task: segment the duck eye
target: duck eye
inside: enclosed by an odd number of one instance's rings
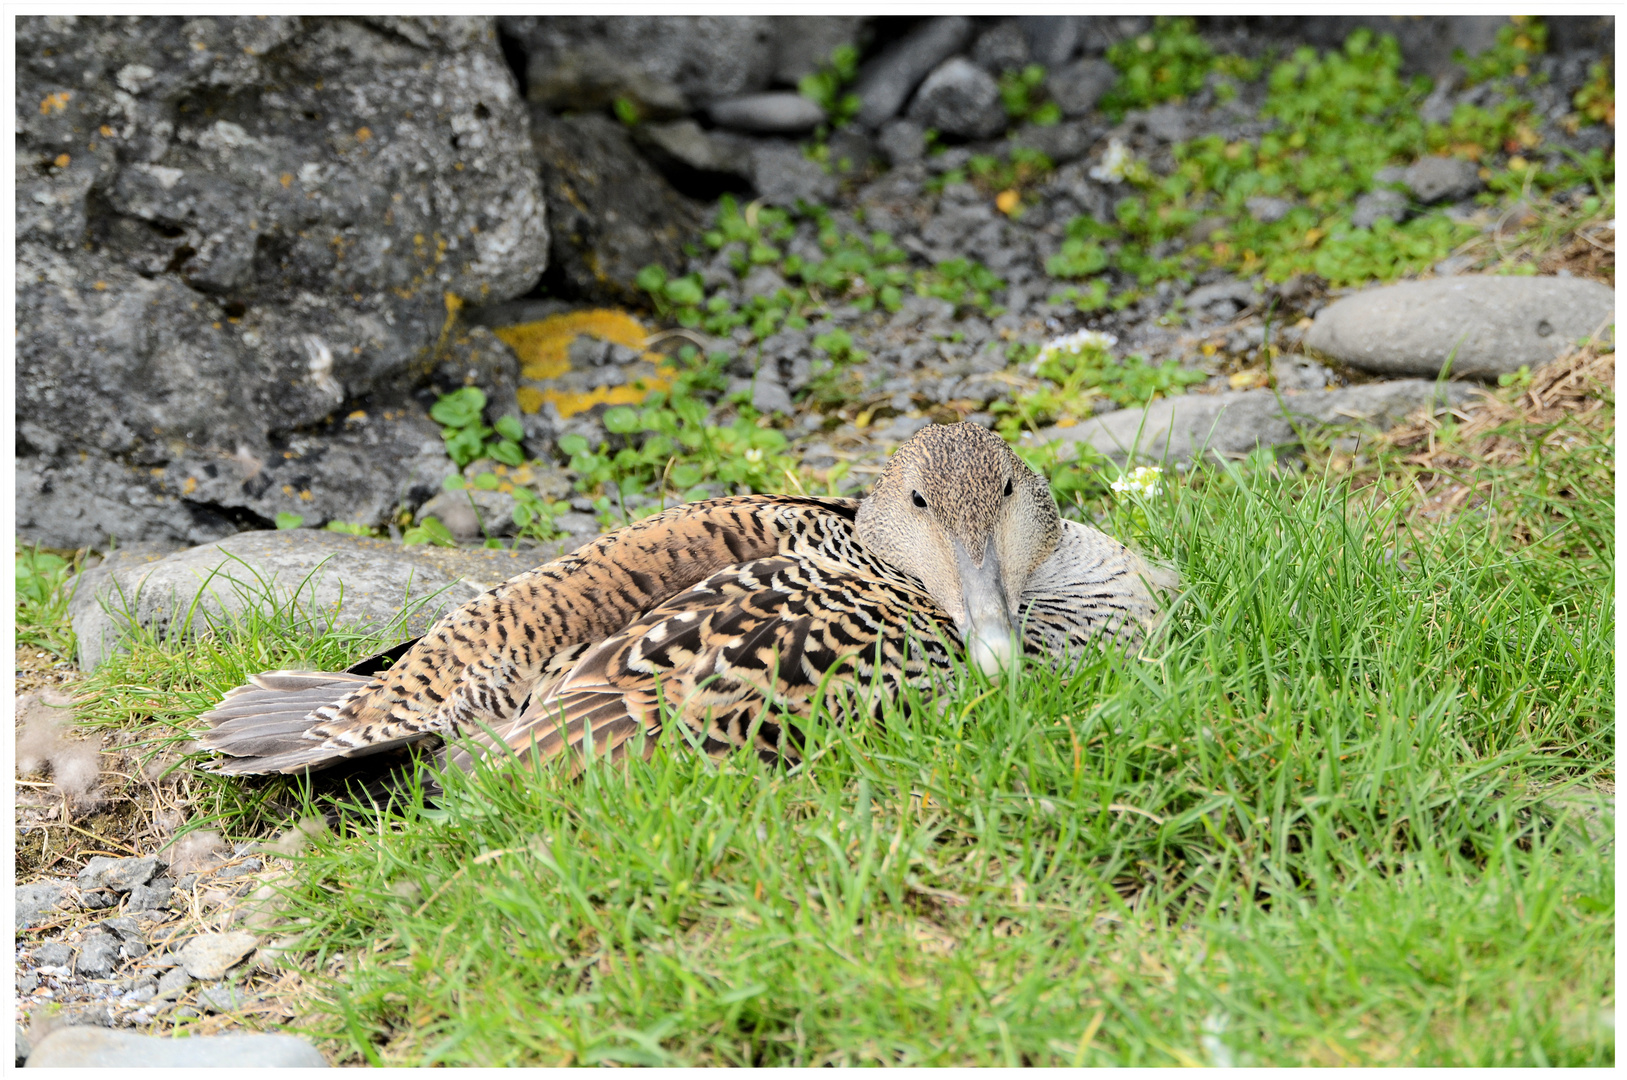
[[[1011,497],[1014,492],[1014,485],[1012,479],[1008,477],[1005,485],[1004,492],[1004,497]]]
[[[927,508],[927,502],[919,491],[912,491],[911,495],[913,504],[919,508]]]

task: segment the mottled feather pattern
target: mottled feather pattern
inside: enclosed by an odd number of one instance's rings
[[[445,763],[463,767],[492,752],[571,761],[576,769],[589,752],[618,758],[642,746],[646,753],[669,719],[708,754],[751,748],[767,760],[800,760],[803,720],[822,707],[834,723],[877,722],[908,686],[931,694],[951,678],[964,647],[963,572],[989,553],[980,603],[995,595],[1026,653],[1063,662],[1105,642],[1139,643],[1157,618],[1169,576],[1095,528],[1060,520],[1043,481],[992,434],[969,424],[926,429],[895,453],[876,488],[865,501],[790,496],[739,496],[678,507],[604,536],[575,552],[511,579],[447,615],[384,668],[383,657],[356,665],[359,673],[269,672],[230,692],[211,714],[202,743],[227,755],[221,773],[304,772],[396,748],[442,746]],[[959,571],[947,552],[975,563]]]

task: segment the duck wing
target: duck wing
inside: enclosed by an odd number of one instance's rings
[[[546,693],[538,695],[512,723],[483,734],[448,754],[449,763],[465,767],[500,748],[522,758],[546,761],[569,756],[578,771],[590,740],[597,755],[620,758],[642,744],[646,755],[669,718],[682,723],[694,744],[715,756],[748,745],[768,760],[798,760],[801,735],[795,724],[822,703],[837,723],[878,716],[884,699],[895,698],[906,682],[925,682],[950,672],[950,654],[960,643],[949,617],[914,580],[850,551],[843,561],[806,553],[758,559],[719,571],[585,652],[575,668]]]
[[[790,550],[813,549],[849,538],[857,500],[778,496],[744,496],[687,504],[612,532],[568,555],[510,579],[445,616],[392,665],[365,678],[344,673],[271,673],[228,694],[219,707],[201,718],[212,727],[199,737],[204,746],[237,758],[218,767],[224,773],[301,772],[424,739],[508,725],[539,686],[559,681],[589,646],[612,635],[664,601],[729,566]]]

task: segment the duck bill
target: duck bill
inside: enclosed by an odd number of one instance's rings
[[[954,540],[963,605],[955,620],[973,663],[989,677],[1013,665],[1016,654],[1016,634],[1006,601],[999,560],[989,544],[981,561],[974,563],[963,544]]]

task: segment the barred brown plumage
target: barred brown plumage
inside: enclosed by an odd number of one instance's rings
[[[276,671],[256,676],[204,716],[203,745],[228,756],[215,770],[226,774],[306,772],[413,744],[439,746],[447,763],[463,766],[499,750],[548,759],[577,753],[588,739],[600,753],[619,758],[671,716],[711,754],[748,746],[768,759],[797,760],[801,736],[794,724],[822,702],[838,723],[875,719],[905,685],[942,683],[962,647],[987,672],[1010,663],[1016,649],[1059,660],[1107,640],[1134,646],[1159,614],[1157,591],[1173,585],[1173,578],[1096,529],[1060,519],[1047,484],[997,437],[974,424],[926,427],[894,454],[872,492],[862,500],[764,495],[730,497],[680,506],[606,535],[569,555],[515,577],[449,614],[377,674]]]

